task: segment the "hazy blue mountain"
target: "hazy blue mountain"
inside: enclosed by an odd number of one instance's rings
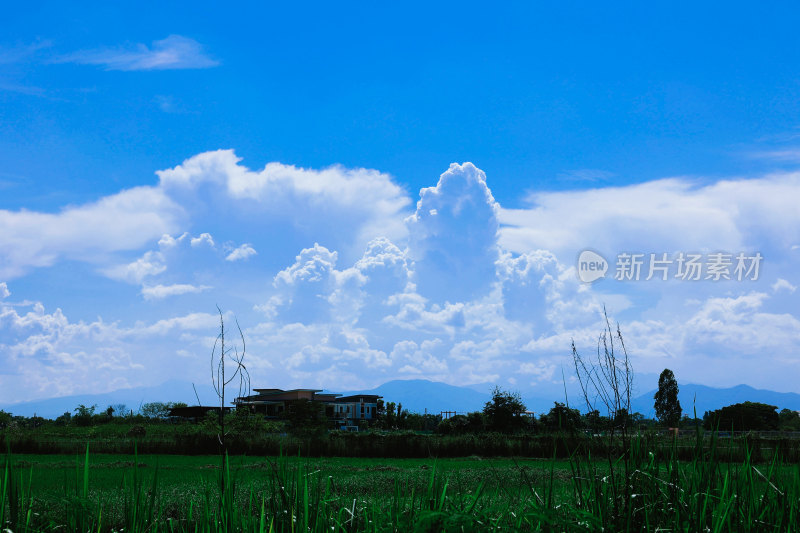
[[[425,412],[437,414],[443,411],[450,411],[465,412],[481,410],[491,396],[488,391],[484,393],[465,387],[456,386],[420,379],[396,380],[390,381],[370,390],[354,391],[343,392],[344,395],[355,394],[375,394],[383,396],[385,402],[401,403],[404,408],[411,412],[425,413]]]
[[[97,405],[97,412],[102,412],[110,405],[125,404],[127,409],[136,412],[143,403],[154,402],[184,402],[190,405],[196,405],[197,401],[191,383],[178,380],[171,380],[156,386],[130,388],[99,394],[84,394],[53,398],[12,404],[0,405],[0,409],[18,416],[24,416],[29,417],[35,415],[47,418],[55,418],[66,412],[74,413],[74,409],[81,404],[88,406]],[[197,385],[197,390],[203,405],[214,405],[218,402],[210,385]]]
[[[728,388],[716,388],[694,384],[679,384],[679,400],[684,413],[692,417],[695,408],[697,416],[701,418],[706,411],[717,409],[726,406],[747,401],[764,403],[777,406],[779,410],[785,408],[796,410],[800,410],[800,394],[794,393],[782,393],[768,390],[756,389],[746,385],[739,385]],[[638,411],[648,417],[654,417],[654,396],[657,389],[653,389],[633,400],[634,411]]]

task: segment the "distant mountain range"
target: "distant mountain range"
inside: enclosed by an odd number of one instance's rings
[[[455,386],[443,383],[420,379],[396,380],[390,381],[370,390],[356,391],[350,391],[343,394],[377,394],[383,396],[385,402],[393,402],[402,404],[402,408],[410,412],[438,414],[443,411],[455,411],[460,412],[481,410],[486,402],[491,398],[490,389],[483,393],[470,388]]]
[[[105,410],[108,405],[125,404],[128,410],[137,411],[142,404],[150,402],[182,401],[195,406],[197,402],[191,383],[172,379],[158,386],[121,389],[110,393],[77,395],[12,404],[0,405],[0,409],[17,415],[28,416],[36,415],[48,418],[54,418],[66,412],[72,412],[80,404],[88,406],[97,405],[98,412]],[[390,381],[370,390],[354,391],[342,391],[344,395],[361,393],[382,395],[386,402],[402,403],[403,408],[412,412],[437,414],[443,411],[455,411],[461,413],[481,410],[490,397],[493,386],[489,384],[463,387],[420,379]],[[693,415],[693,405],[699,418],[706,411],[745,401],[759,402],[800,411],[800,393],[783,393],[757,389],[744,385],[727,388],[716,388],[693,384],[682,384],[680,388],[679,399],[685,414]],[[555,402],[564,402],[563,386],[560,393],[557,386],[549,389],[523,390],[521,396],[528,409],[538,414],[549,411]],[[654,389],[633,399],[633,409],[649,417],[653,417]],[[203,405],[214,405],[217,400],[210,386],[198,386],[197,390]],[[574,389],[569,394],[571,407],[583,408]]]
[[[53,419],[67,412],[74,413],[74,409],[80,404],[89,407],[97,405],[97,412],[103,412],[110,405],[124,404],[127,410],[137,411],[142,404],[152,402],[184,402],[190,405],[197,405],[197,400],[192,387],[192,383],[178,380],[171,380],[156,386],[121,389],[107,393],[74,395],[12,404],[0,405],[0,409],[15,415],[29,417],[34,415]],[[197,391],[203,405],[214,405],[218,402],[211,387],[197,385]]]
[[[728,388],[714,388],[702,385],[692,384],[679,385],[679,393],[678,398],[684,413],[692,417],[695,411],[700,419],[706,411],[714,410],[726,406],[747,401],[763,403],[777,406],[779,411],[784,408],[800,411],[800,394],[794,393],[783,393],[767,390],[758,389],[745,385],[739,385]],[[633,402],[633,410],[637,411],[650,418],[654,417],[654,397],[656,389],[637,397]]]

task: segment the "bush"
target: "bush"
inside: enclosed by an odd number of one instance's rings
[[[127,437],[132,438],[142,438],[146,436],[146,428],[142,425],[135,425],[130,428],[126,434]]]

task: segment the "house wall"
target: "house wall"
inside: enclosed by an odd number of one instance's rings
[[[377,403],[359,402],[336,402],[333,404],[334,410],[334,417],[338,418],[361,419],[367,419],[367,420],[375,418],[377,413]]]

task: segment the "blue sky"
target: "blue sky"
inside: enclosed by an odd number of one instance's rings
[[[215,331],[215,304],[238,317],[246,335],[255,385],[363,389],[396,378],[426,377],[458,384],[490,382],[527,391],[550,388],[569,364],[570,339],[589,352],[600,330],[603,304],[625,332],[637,370],[652,374],[671,367],[680,380],[722,386],[744,383],[784,391],[795,390],[800,348],[797,265],[800,258],[800,90],[796,8],[789,3],[694,5],[599,5],[515,3],[502,7],[473,4],[238,5],[233,9],[200,2],[133,5],[44,3],[6,8],[0,43],[0,402],[159,383],[173,377],[202,381]],[[758,280],[614,280],[616,256],[623,252],[648,254],[762,254]],[[597,250],[611,265],[606,280],[582,284],[574,268],[583,249]]]

